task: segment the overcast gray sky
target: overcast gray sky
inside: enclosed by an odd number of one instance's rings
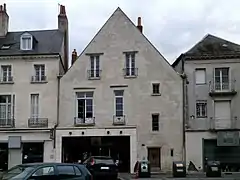
[[[65,5],[69,22],[70,34],[70,51],[75,48],[80,53],[118,6],[127,14],[135,24],[138,16],[142,16],[142,21],[144,28],[144,33],[148,38],[160,51],[171,64],[181,53],[186,51],[194,45],[198,41],[202,39],[206,34],[210,33],[240,44],[240,16],[239,12],[240,4],[240,0],[0,0],[0,4],[6,3],[8,13],[10,17],[10,31],[23,30],[52,29],[57,28],[58,3]]]

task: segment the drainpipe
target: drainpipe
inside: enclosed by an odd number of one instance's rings
[[[59,117],[60,101],[60,80],[62,76],[63,75],[58,75],[57,78],[57,121],[55,125],[54,124],[53,133],[53,142],[54,140],[53,144],[53,148],[56,149],[56,130],[59,124]],[[59,54],[60,61],[62,61],[61,57]]]

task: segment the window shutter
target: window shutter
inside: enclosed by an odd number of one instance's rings
[[[200,70],[196,70],[196,76],[195,74],[196,78],[196,84],[205,84],[206,82],[206,76],[205,69],[200,69],[202,70],[198,69]]]

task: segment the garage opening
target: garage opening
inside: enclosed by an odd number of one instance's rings
[[[44,143],[42,142],[34,142],[32,143],[23,143],[22,146],[23,150],[22,148],[22,163],[25,164],[23,163],[28,163],[43,162],[44,154]]]
[[[2,171],[6,171],[8,168],[8,143],[0,143],[0,172]]]
[[[67,162],[74,163],[79,162],[80,159],[82,162],[90,156],[111,156],[115,161],[119,159],[119,171],[122,172],[130,172],[130,137],[128,136],[107,136],[103,137],[63,137],[62,140],[62,162]]]
[[[239,172],[240,170],[240,146],[218,146],[217,143],[217,139],[205,139],[204,142],[203,160],[203,164],[207,165],[206,164],[207,161],[220,161],[221,165],[221,168],[223,172]]]

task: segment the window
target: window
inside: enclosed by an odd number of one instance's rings
[[[39,117],[39,94],[31,94],[31,116],[30,114],[31,118],[36,119]]]
[[[93,118],[93,92],[78,92],[76,93],[77,99],[77,118],[83,119],[85,120],[87,118]]]
[[[12,70],[11,65],[3,65],[1,66],[2,72],[2,82],[11,82],[13,80],[12,77]]]
[[[32,50],[32,41],[33,39],[31,35],[29,34],[25,34],[27,35],[22,35],[21,38],[21,50]]]
[[[54,176],[55,175],[54,171],[54,167],[53,166],[50,166],[46,167],[42,167],[37,170],[36,171],[32,176],[34,177],[47,176]]]
[[[152,114],[152,131],[159,131],[159,114]]]
[[[215,90],[220,90],[218,91],[225,90],[229,90],[230,86],[229,83],[230,85],[229,80],[229,68],[215,68],[214,79]]]
[[[90,78],[99,78],[100,76],[100,64],[99,55],[91,55],[90,58]]]
[[[0,124],[3,125],[7,125],[12,118],[12,96],[10,95],[0,95]]]
[[[136,76],[136,72],[135,61],[135,53],[126,53],[126,58],[125,67],[126,65],[125,70],[125,76]]]
[[[74,167],[72,166],[65,166],[61,165],[63,166],[57,166],[57,168],[60,176],[61,175],[75,175]]]
[[[115,116],[118,117],[123,117],[124,115],[124,106],[123,102],[124,104],[123,99],[124,91],[122,90],[116,90],[114,91],[115,97]]]
[[[207,101],[197,101],[196,106],[196,117],[199,118],[206,118],[207,116]]]
[[[196,69],[195,72],[195,78],[196,84],[206,84],[206,69]]]
[[[160,83],[153,83],[152,86],[152,94],[155,95],[159,95],[160,93]]]
[[[32,80],[37,82],[41,81],[45,81],[46,80],[45,71],[45,65],[34,65],[35,73],[35,75]]]

